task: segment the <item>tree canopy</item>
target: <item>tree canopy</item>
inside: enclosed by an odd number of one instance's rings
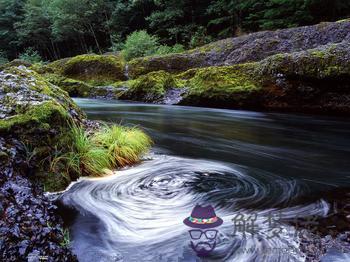
[[[334,21],[350,16],[350,1],[333,0],[206,0],[72,0],[0,0],[0,54],[7,59],[14,59],[29,48],[38,52],[45,60],[52,60],[60,58],[89,52],[102,53],[117,47],[131,34],[136,31],[145,31],[156,38],[159,44],[164,47],[181,44],[188,48],[204,44],[212,40],[235,36],[247,32],[270,29],[284,28],[317,23],[323,21]]]

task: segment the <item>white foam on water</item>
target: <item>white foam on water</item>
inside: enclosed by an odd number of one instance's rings
[[[136,167],[116,172],[111,176],[100,178],[84,178],[74,183],[61,195],[60,199],[65,205],[76,208],[81,214],[72,226],[73,247],[80,261],[91,261],[91,257],[106,258],[111,256],[126,261],[195,261],[195,256],[190,254],[188,228],[183,223],[183,219],[189,216],[196,203],[217,205],[226,196],[231,202],[223,207],[216,206],[216,214],[224,219],[224,223],[219,229],[218,244],[211,260],[216,261],[305,261],[304,255],[298,252],[298,239],[294,236],[295,230],[290,224],[280,222],[281,231],[278,237],[270,238],[271,229],[266,222],[271,211],[282,211],[284,219],[314,215],[325,215],[328,211],[328,203],[321,201],[308,205],[279,209],[265,209],[253,211],[239,207],[238,202],[246,201],[251,204],[260,202],[278,189],[282,193],[273,201],[283,202],[297,193],[294,182],[279,178],[272,187],[246,174],[238,167],[230,166],[217,162],[182,158],[181,157],[161,156],[154,156],[152,160],[146,161]],[[242,232],[236,232],[232,220],[238,212],[248,216],[256,212],[257,218],[255,223],[259,229],[254,236],[247,232],[245,238]],[[210,187],[209,191],[194,190],[193,186],[202,183]],[[226,185],[223,189],[218,183],[222,183]]]

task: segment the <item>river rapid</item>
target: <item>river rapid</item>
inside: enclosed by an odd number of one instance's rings
[[[273,261],[305,261],[305,255],[299,251],[300,238],[296,236],[297,229],[290,221],[296,218],[326,216],[330,211],[330,200],[326,197],[327,192],[350,187],[350,121],[340,118],[268,113],[189,107],[144,104],[121,101],[111,101],[92,99],[75,99],[79,106],[86,111],[90,119],[141,127],[153,138],[154,144],[152,151],[139,165],[114,172],[111,176],[100,178],[83,178],[73,184],[60,196],[60,200],[74,211],[74,217],[70,218],[71,244],[80,261]],[[189,245],[190,241],[189,228],[182,223],[196,204],[213,205],[217,215],[225,222],[219,227],[215,251],[208,258],[198,258]],[[246,228],[239,227],[235,222],[238,214],[245,218]],[[249,230],[248,222],[255,217],[253,230]],[[278,229],[278,236],[272,237],[273,229]]]

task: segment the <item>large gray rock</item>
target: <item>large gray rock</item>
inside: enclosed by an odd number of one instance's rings
[[[345,41],[350,41],[350,20],[338,21],[340,22],[322,23],[317,25],[271,31],[266,31],[249,34],[240,37],[230,38],[215,42],[183,53],[160,56],[147,57],[135,59],[129,62],[129,75],[133,78],[153,71],[164,70],[170,72],[181,72],[193,68],[215,66],[229,65],[260,61],[270,56],[281,53],[290,53],[315,48],[318,46]]]

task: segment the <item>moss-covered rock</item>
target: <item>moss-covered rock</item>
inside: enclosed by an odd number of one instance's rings
[[[259,67],[261,71],[259,73],[263,75],[269,75],[273,76],[279,74],[288,77],[310,78],[322,80],[323,79],[332,78],[336,78],[350,75],[350,50],[348,40],[340,43],[321,46],[317,48],[290,54],[279,54],[268,58],[261,62]]]
[[[180,78],[187,79],[185,84],[188,89],[187,93],[183,97],[181,104],[221,107],[248,108],[257,108],[257,103],[258,95],[262,89],[263,85],[256,77],[254,74],[256,64],[252,63],[253,64],[246,64],[233,66],[219,67],[212,67],[197,69],[192,69],[178,76]]]
[[[348,40],[337,44],[330,44],[313,49],[289,54],[281,54],[270,57],[257,64],[255,72],[262,80],[267,87],[262,97],[263,107],[270,110],[307,112],[331,114],[331,113],[348,115],[350,112],[350,45]]]
[[[163,103],[167,88],[173,86],[183,90],[182,98],[178,103],[187,105],[264,110],[291,111],[318,113],[350,114],[350,44],[346,41],[335,44],[329,44],[304,51],[274,55],[259,62],[248,63],[230,66],[219,66],[191,69],[179,74],[171,74],[163,71],[153,72],[133,80],[128,81],[129,89],[125,93],[129,96],[121,96],[121,98],[151,102]],[[172,79],[172,84],[164,84],[164,75],[168,79]]]
[[[166,94],[167,90],[174,88],[179,88],[183,87],[183,83],[178,79],[171,74],[164,71],[159,71],[155,72],[152,72],[148,74],[141,76],[137,79],[131,80],[121,84],[128,88],[118,96],[122,99],[128,99],[141,101],[148,102],[160,102],[164,99],[164,95]]]
[[[115,168],[123,166],[122,163],[133,164],[139,160],[141,155],[148,150],[151,143],[149,137],[140,130],[116,126],[98,131],[101,126],[97,124],[91,124],[86,120],[84,115],[71,99],[65,91],[47,81],[37,73],[24,67],[10,67],[0,72],[0,137],[6,141],[15,140],[26,148],[25,152],[16,158],[25,159],[32,167],[29,178],[44,185],[45,190],[52,191],[63,190],[74,180],[80,176],[103,175],[106,168]],[[11,162],[15,163],[14,156],[10,156],[0,148],[0,161]],[[103,138],[104,144],[100,141],[95,142],[93,138],[98,136]],[[84,129],[89,125],[89,133]],[[112,145],[116,150],[111,152]],[[124,162],[118,162],[121,158]],[[118,88],[112,86],[113,90]]]
[[[123,60],[120,56],[110,55],[101,55],[88,54],[84,55],[81,55],[71,58],[59,60],[52,63],[48,65],[48,69],[52,70],[55,73],[69,78],[86,82],[92,85],[107,85],[112,83],[118,81],[126,80],[125,71],[125,64]]]
[[[37,163],[48,159],[57,150],[64,150],[64,144],[69,142],[69,134],[72,123],[79,124],[85,116],[70,98],[66,92],[46,81],[36,73],[21,66],[19,67],[10,67],[0,72],[0,135],[3,137],[9,137],[17,139],[28,148],[30,148],[30,154],[37,159]],[[51,184],[50,179],[60,179],[61,183],[67,186],[71,180],[62,177],[57,174],[57,176],[44,176],[41,182]],[[40,169],[39,164],[36,168]],[[36,179],[35,175],[32,179]]]
[[[94,98],[113,99],[118,99],[127,89],[124,84],[124,82],[117,82],[112,85],[108,86],[100,86],[94,87],[91,93],[90,92],[90,97]]]
[[[177,73],[185,71],[189,69],[208,65],[205,61],[205,56],[200,54],[177,53],[179,54],[173,54],[161,56],[154,56],[137,58],[132,60],[128,63],[128,73],[130,78],[137,78],[138,76],[146,74],[150,72],[163,70],[172,73]]]
[[[221,66],[260,61],[270,56],[281,53],[291,53],[314,48],[318,46],[325,45],[332,43],[339,43],[343,41],[350,41],[350,22],[348,19],[332,23],[322,23],[318,25],[286,29],[274,31],[267,31],[254,33],[234,38],[230,38],[218,41],[180,54],[173,54],[164,56],[146,57],[133,60],[128,64],[130,77],[135,78],[141,75],[154,71],[164,70],[171,73],[178,72],[182,72],[192,68],[196,68],[214,66]]]
[[[52,73],[47,73],[42,75],[47,81],[59,87],[67,92],[72,97],[93,97],[94,87],[83,81],[73,79],[65,77],[61,75]]]
[[[29,67],[33,65],[29,62],[23,60],[17,59],[15,59],[11,61],[2,65],[0,65],[0,70],[5,70],[3,69],[11,67],[24,66]]]

